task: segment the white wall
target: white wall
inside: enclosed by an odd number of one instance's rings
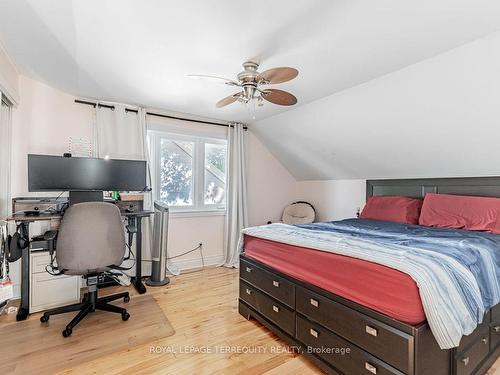
[[[247,177],[249,224],[251,226],[266,224],[269,221],[277,221],[281,219],[282,212],[285,206],[295,200],[295,188],[296,181],[288,171],[269,151],[249,129],[248,140],[248,154]]]
[[[12,196],[48,195],[44,193],[29,193],[27,185],[27,154],[34,153],[60,155],[67,151],[69,137],[91,137],[92,125],[94,118],[92,107],[74,103],[75,97],[37,81],[20,75],[19,86],[21,99],[18,107],[13,112],[12,161]],[[283,207],[294,198],[295,180],[250,131],[248,137],[248,180],[250,221],[252,225],[265,223],[269,220],[277,220],[281,215]],[[174,215],[171,216],[169,232],[169,255],[174,256],[193,248],[202,242],[206,264],[215,264],[222,261],[225,216]],[[178,258],[174,261],[182,268],[200,267],[201,263],[199,251]],[[11,266],[11,274],[15,283],[19,283],[20,269],[20,262]],[[47,229],[47,225],[32,225],[32,233],[37,234]],[[148,263],[143,265],[147,272]]]
[[[21,100],[19,106],[13,110],[12,155],[12,197],[32,195],[26,191],[28,187],[27,174],[27,154],[31,153],[61,155],[68,150],[69,136],[91,138],[93,114],[89,107],[74,103],[74,97],[37,81],[21,76],[20,81],[20,88]]]
[[[18,73],[15,67],[1,45],[0,46],[0,91],[4,93],[14,104],[17,104],[19,100]]]
[[[500,175],[500,149],[498,145],[500,132],[500,32],[491,35],[403,69],[256,123],[252,125],[261,140],[298,180],[314,180],[425,177]]]
[[[317,215],[316,220],[321,221],[341,220],[342,219],[356,217],[357,210],[364,208],[366,193],[366,180],[326,180],[324,181],[298,181],[296,187],[296,200],[302,200],[310,202],[315,207]]]

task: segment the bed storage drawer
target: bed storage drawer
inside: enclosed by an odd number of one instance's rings
[[[500,304],[499,304],[495,306],[491,309],[491,321],[494,322],[500,322]]]
[[[490,349],[491,351],[495,350],[495,349],[500,342],[500,322],[496,322],[498,323],[493,323],[490,327]]]
[[[284,331],[292,336],[295,336],[295,313],[292,309],[268,296],[251,285],[240,280],[240,299],[242,300],[255,309],[264,316],[278,326]]]
[[[491,313],[490,336],[490,350],[493,351],[497,346],[500,342],[500,304],[499,304],[492,308]]]
[[[461,338],[459,347],[456,348],[456,354],[462,353],[468,350],[470,346],[471,346],[486,335],[488,335],[488,331],[490,323],[490,316],[491,316],[490,312],[487,312],[482,322],[470,335],[464,336]]]
[[[317,324],[311,322],[297,314],[297,338],[307,346],[306,351],[314,353],[343,373],[351,375],[368,375],[372,374],[379,375],[387,375],[402,374],[392,367],[360,349],[333,333]]]
[[[456,375],[466,375],[473,374],[475,369],[486,357],[489,353],[490,344],[489,339],[489,333],[486,329],[479,338],[468,350],[461,354],[457,355],[455,359],[455,363]]]
[[[376,321],[368,316],[357,312],[344,306],[301,287],[297,287],[296,298],[296,310],[311,319],[373,354],[379,358],[383,358],[388,363],[404,373],[411,373],[410,365],[410,359],[413,354],[413,337],[392,327]]]
[[[295,308],[295,288],[294,284],[285,279],[263,269],[251,263],[242,260],[240,267],[240,277],[247,282],[255,286],[290,307]]]

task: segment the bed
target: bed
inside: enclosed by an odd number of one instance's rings
[[[496,305],[481,313],[480,324],[451,349],[443,349],[443,339],[436,332],[435,326],[431,324],[435,334],[431,332],[417,284],[409,274],[376,262],[344,255],[328,253],[287,241],[277,241],[245,234],[244,252],[241,256],[239,312],[248,319],[254,318],[296,347],[327,373],[338,374],[389,374],[428,375],[453,374],[460,375],[483,374],[500,355],[500,307]],[[500,177],[481,178],[367,180],[367,197],[376,196],[403,195],[409,197],[421,197],[429,193],[500,197]]]

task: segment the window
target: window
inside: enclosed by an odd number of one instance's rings
[[[218,205],[225,204],[226,180],[226,172],[227,144],[225,143],[204,143],[204,204],[207,205]]]
[[[153,162],[155,174],[156,198],[165,202],[170,206],[172,211],[224,211],[226,204],[226,177],[227,141],[223,139],[189,136],[155,131],[149,133],[149,140],[152,147]]]

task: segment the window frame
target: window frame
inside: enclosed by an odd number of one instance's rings
[[[150,148],[150,153],[153,157],[152,160],[154,175],[153,179],[154,187],[154,199],[160,200],[160,193],[161,181],[159,177],[161,174],[161,142],[163,138],[170,141],[185,141],[194,143],[192,162],[192,205],[178,206],[169,206],[171,213],[200,213],[204,214],[209,213],[225,214],[227,205],[227,193],[222,204],[205,204],[205,144],[222,144],[227,146],[227,139],[217,137],[201,136],[166,131],[154,130],[148,130],[148,137]],[[227,170],[228,160],[226,151],[226,177],[224,182],[227,190]]]

